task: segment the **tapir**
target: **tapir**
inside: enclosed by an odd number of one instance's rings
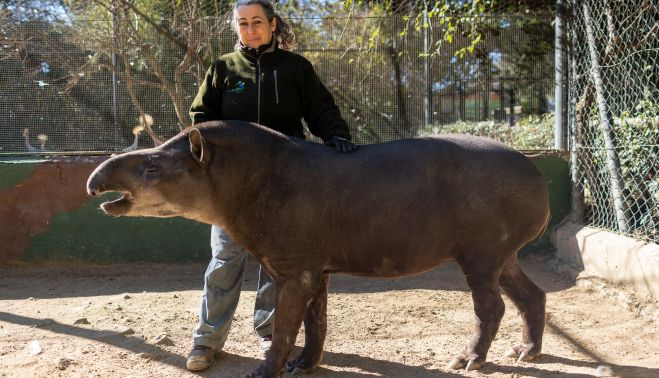
[[[369,277],[398,277],[425,272],[447,261],[455,260],[465,275],[474,303],[476,327],[468,345],[449,364],[449,368],[473,370],[483,365],[504,313],[501,290],[510,298],[523,318],[522,343],[511,347],[507,354],[520,360],[531,360],[540,355],[545,321],[545,293],[520,270],[516,252],[543,233],[550,219],[548,189],[544,179],[528,156],[491,139],[462,135],[413,138],[362,146],[355,152],[341,155],[329,147],[282,134],[262,126],[240,121],[214,121],[187,128],[160,146],[117,155],[100,164],[87,180],[87,192],[94,197],[107,192],[121,192],[120,198],[100,205],[107,214],[118,216],[181,217],[221,227],[256,258],[273,278],[276,286],[276,312],[272,346],[262,364],[249,377],[277,377],[285,371],[299,373],[312,372],[321,361],[327,328],[327,298],[330,273],[341,273]],[[305,345],[297,358],[286,363],[302,321],[305,329]]]

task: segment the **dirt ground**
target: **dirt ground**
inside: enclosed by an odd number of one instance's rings
[[[449,264],[422,275],[396,280],[376,280],[337,275],[332,278],[328,317],[329,329],[322,366],[312,375],[318,377],[551,377],[556,376],[587,377],[592,376],[659,377],[659,325],[656,303],[642,301],[630,294],[591,279],[574,280],[556,272],[556,265],[546,259],[534,257],[522,259],[522,266],[529,276],[548,293],[548,317],[542,358],[532,363],[518,363],[503,357],[506,349],[521,339],[521,321],[510,301],[506,300],[507,311],[488,357],[488,364],[477,372],[451,371],[445,365],[467,344],[473,325],[472,302],[463,277],[456,265]],[[229,339],[217,363],[207,372],[193,374],[185,370],[185,357],[191,346],[191,331],[195,323],[205,265],[199,264],[175,265],[149,264],[95,265],[53,265],[0,267],[0,377],[240,377],[257,367],[262,357],[256,338],[251,330],[251,317],[256,285],[256,263],[249,265],[243,292]]]

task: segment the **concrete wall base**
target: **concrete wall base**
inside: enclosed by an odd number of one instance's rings
[[[650,297],[655,301],[659,301],[659,245],[652,243],[642,242],[631,238],[569,222],[567,222],[554,230],[554,244],[557,250],[557,257],[562,261],[573,266],[577,270],[632,289],[639,295]]]

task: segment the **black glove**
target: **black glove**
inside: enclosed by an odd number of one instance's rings
[[[349,140],[338,136],[333,136],[325,142],[325,145],[330,146],[334,146],[337,152],[343,152],[341,153],[351,152],[357,150],[358,146],[353,143]]]

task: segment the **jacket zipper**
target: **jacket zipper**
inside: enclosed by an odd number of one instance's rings
[[[274,75],[275,95],[276,104],[278,104],[279,103],[278,90],[277,74],[277,70],[275,70],[273,71]]]
[[[257,78],[256,76],[257,82],[257,124],[261,124],[260,120],[261,90],[261,69],[260,64],[261,54],[257,59]]]

